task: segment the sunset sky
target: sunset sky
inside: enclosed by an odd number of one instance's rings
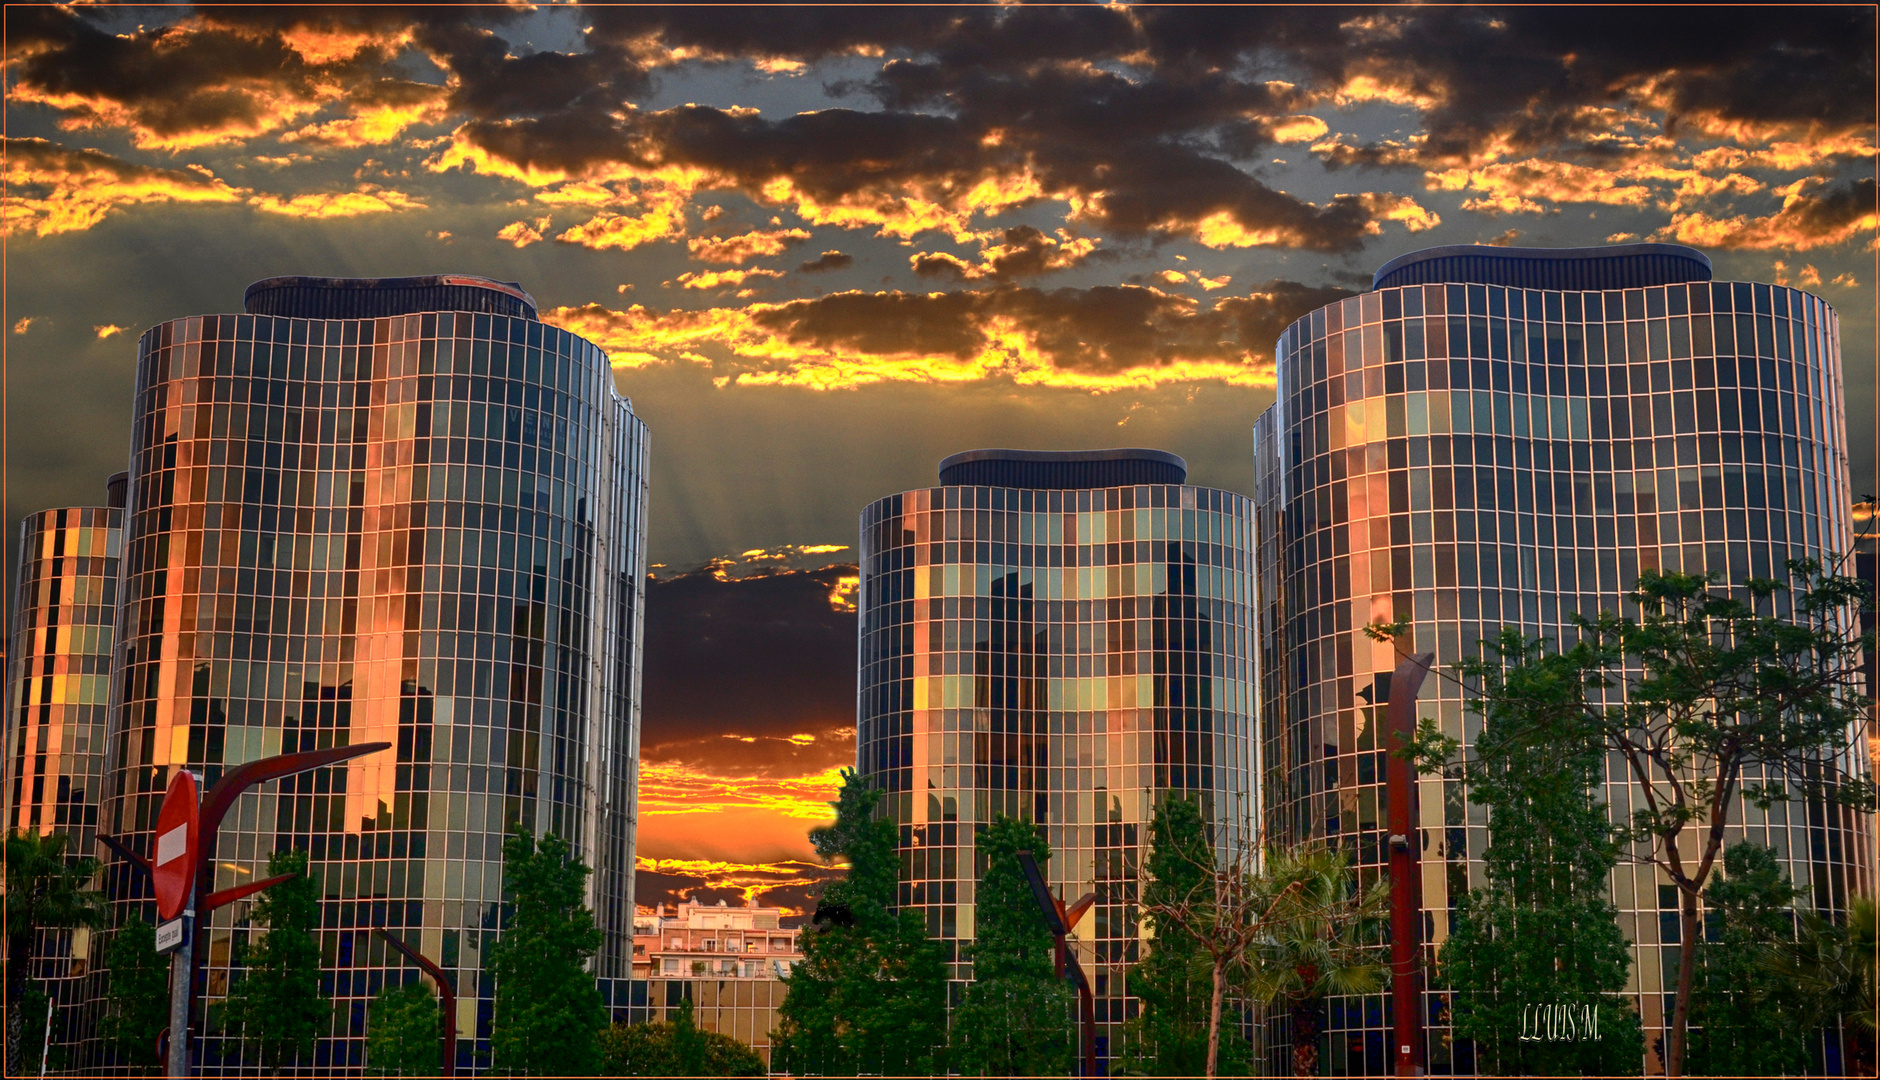
[[[549,320],[602,344],[653,438],[641,845],[643,894],[800,898],[820,872],[805,839],[852,754],[856,515],[873,498],[933,482],[938,459],[963,448],[1150,446],[1184,455],[1197,484],[1251,490],[1251,421],[1271,400],[1273,340],[1292,318],[1367,284],[1378,264],[1415,248],[1468,242],[1575,247],[1633,239],[1687,242],[1708,252],[1720,278],[1777,281],[1817,291],[1842,314],[1856,494],[1875,490],[1876,172],[1874,11],[1860,8],[942,7],[527,7],[8,7],[6,14],[6,526],[43,507],[101,502],[105,476],[126,466],[135,339],[152,322],[238,308],[247,283],[274,275],[385,276],[459,271],[522,283]]]

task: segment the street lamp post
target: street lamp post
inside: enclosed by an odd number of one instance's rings
[[[196,806],[196,777],[184,770],[174,778],[159,815],[159,827],[153,857],[140,856],[117,838],[100,835],[99,839],[115,852],[150,874],[158,891],[160,911],[168,919],[182,922],[172,964],[171,1026],[167,1043],[167,1076],[179,1080],[191,1076],[191,1042],[189,1035],[198,954],[197,941],[205,917],[217,908],[252,895],[293,877],[280,875],[212,892],[214,851],[220,824],[237,797],[250,787],[391,748],[391,743],[377,742],[279,755],[249,762],[223,775]]]
[[[1072,982],[1078,997],[1082,1076],[1095,1077],[1099,1075],[1095,1050],[1095,1015],[1093,990],[1078,960],[1068,944],[1067,935],[1097,898],[1095,893],[1088,893],[1067,909],[1063,901],[1052,893],[1031,851],[1019,851],[1017,857],[1036,901],[1055,939],[1056,975]]]
[[[1420,946],[1422,923],[1419,831],[1416,815],[1416,770],[1415,763],[1392,752],[1386,760],[1389,843],[1394,1070],[1396,1077],[1416,1076],[1422,1040]],[[1434,658],[1434,653],[1424,653],[1404,659],[1393,672],[1389,686],[1386,721],[1393,752],[1406,748],[1415,736],[1417,694]]]
[[[441,1077],[453,1077],[456,1062],[457,1024],[456,991],[453,979],[439,966],[382,927],[374,926],[372,931],[390,946],[432,977],[438,987],[443,1016],[443,1059]]]

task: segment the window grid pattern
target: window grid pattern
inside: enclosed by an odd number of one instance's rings
[[[5,773],[6,829],[64,834],[70,856],[92,854],[101,803],[122,533],[122,511],[101,506],[47,510],[26,516],[22,522],[8,670]],[[54,1033],[82,1030],[96,961],[92,948],[105,940],[84,929],[40,932],[33,973],[59,1010]]]
[[[1440,674],[1425,683],[1418,712],[1467,744],[1480,726],[1445,670],[1506,623],[1532,636],[1561,636],[1572,614],[1616,610],[1641,569],[1720,571],[1731,582],[1778,573],[1786,557],[1834,558],[1853,546],[1837,316],[1819,297],[1769,284],[1704,282],[1604,292],[1556,292],[1455,284],[1383,289],[1322,308],[1295,323],[1278,341],[1278,400],[1256,430],[1263,444],[1261,501],[1279,536],[1262,618],[1271,626],[1266,692],[1269,827],[1347,846],[1366,875],[1385,872],[1382,683],[1403,652],[1434,651]],[[1874,879],[1865,827],[1851,812],[1800,803],[1764,812],[1743,804],[1732,837],[1772,845],[1817,906],[1836,911]],[[1444,940],[1453,901],[1481,878],[1488,823],[1454,780],[1425,774],[1419,784],[1426,942]],[[1613,880],[1622,926],[1637,946],[1631,986],[1648,1030],[1663,1022],[1676,963],[1652,869],[1622,865]],[[1334,1001],[1328,1020],[1328,1069],[1339,1074],[1387,1070],[1387,1000]],[[1473,1064],[1451,1050],[1443,995],[1429,994],[1431,1072],[1467,1072]],[[1633,795],[1621,762],[1610,763],[1605,796],[1616,818],[1630,818]],[[1401,618],[1411,630],[1398,646],[1371,642],[1362,627]],[[1844,764],[1864,771],[1864,747]]]
[[[323,991],[335,1000],[333,1027],[305,1068],[312,1075],[356,1074],[362,1066],[366,1005],[382,987],[419,977],[367,929],[385,925],[457,975],[461,1066],[487,1065],[492,998],[480,964],[499,924],[502,842],[510,827],[563,834],[591,866],[624,851],[625,865],[591,877],[589,901],[607,927],[599,973],[628,974],[631,948],[632,756],[637,747],[639,594],[629,590],[644,574],[646,429],[614,389],[607,357],[588,341],[530,319],[451,312],[333,322],[232,314],[179,319],[154,328],[140,341],[114,726],[108,828],[144,846],[171,772],[188,766],[212,785],[225,769],[269,754],[371,741],[391,742],[394,751],[267,785],[242,798],[222,829],[214,888],[251,879],[278,847],[307,848],[323,891]],[[229,990],[234,958],[250,935],[245,902],[213,915],[200,1000],[211,1015]],[[199,1045],[205,1076],[238,1072],[242,1046],[213,1027]],[[140,905],[149,888],[122,861],[108,866],[113,894]]]
[[[1001,813],[1040,822],[1054,853],[1046,875],[1068,901],[1092,891],[1099,897],[1076,945],[1097,996],[1101,1057],[1120,1053],[1121,1023],[1137,1011],[1125,974],[1139,957],[1138,878],[1156,798],[1171,790],[1199,795],[1220,849],[1231,854],[1249,844],[1254,805],[1254,691],[1251,632],[1252,504],[1241,495],[1193,486],[1144,486],[1063,490],[952,486],[912,491],[872,503],[862,517],[857,767],[887,791],[884,809],[901,827],[901,905],[925,912],[929,933],[946,944],[956,1004],[971,974],[960,948],[974,937],[975,832]]]

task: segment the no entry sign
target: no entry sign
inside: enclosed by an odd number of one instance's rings
[[[198,857],[198,793],[196,779],[189,770],[179,770],[172,779],[158,816],[152,865],[153,885],[160,919],[174,920],[188,908]]]

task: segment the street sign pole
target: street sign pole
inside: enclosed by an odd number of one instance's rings
[[[193,912],[181,916],[183,924],[182,942],[171,957],[170,1037],[167,1057],[168,1067],[166,1075],[173,1080],[189,1077],[191,1041],[188,1037],[194,945]]]

